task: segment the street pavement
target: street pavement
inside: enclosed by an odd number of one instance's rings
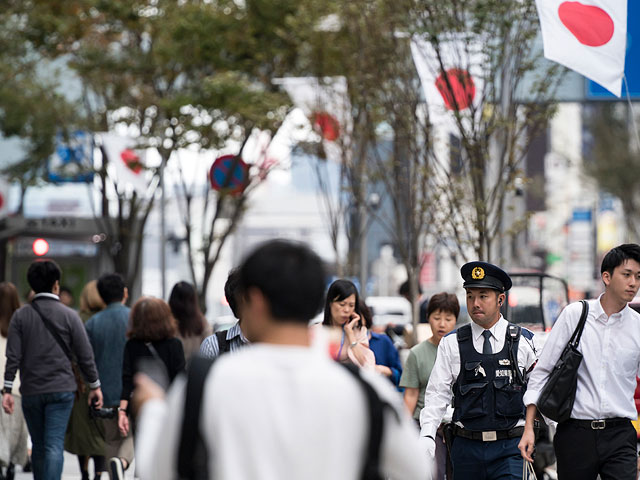
[[[64,452],[64,463],[62,480],[81,480],[80,470],[78,464],[77,457],[67,452]],[[32,473],[26,473],[22,472],[20,467],[16,467],[15,480],[29,480],[33,479]],[[128,480],[134,480],[134,476],[135,460],[132,465],[125,473],[125,478]],[[89,470],[91,479],[93,479],[93,463],[91,460]],[[100,480],[109,480],[108,473],[104,472]]]

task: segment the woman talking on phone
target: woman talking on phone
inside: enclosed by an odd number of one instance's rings
[[[368,331],[359,312],[359,295],[356,287],[351,281],[341,279],[333,282],[328,289],[325,304],[323,326],[338,327],[342,329],[340,344],[336,358],[339,362],[351,362],[361,367],[375,367],[375,356],[369,348]]]

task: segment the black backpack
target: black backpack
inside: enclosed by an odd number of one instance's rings
[[[178,479],[183,480],[209,480],[209,476],[207,460],[208,456],[204,442],[200,434],[199,425],[204,384],[208,373],[215,360],[197,356],[192,359],[191,366],[187,374],[186,396],[178,455]],[[361,480],[383,480],[380,470],[380,450],[384,424],[383,414],[385,407],[391,407],[388,403],[382,400],[372,386],[361,377],[359,368],[351,364],[340,364],[347,369],[358,382],[364,390],[368,405],[370,432],[366,438],[368,442],[365,460],[361,476]],[[391,411],[396,412],[392,407]]]

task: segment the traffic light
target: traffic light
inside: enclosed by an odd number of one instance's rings
[[[33,241],[32,247],[33,253],[37,256],[43,256],[47,254],[49,250],[49,244],[46,240],[42,238],[39,238]]]

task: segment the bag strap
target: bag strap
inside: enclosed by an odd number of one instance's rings
[[[577,326],[572,335],[569,341],[570,344],[573,344],[574,347],[577,348],[585,325],[589,310],[589,307],[587,301],[581,299],[582,307],[582,313]]]
[[[206,472],[197,471],[201,468],[206,469],[206,457],[203,465],[199,465],[196,457],[197,445],[203,441],[199,430],[202,405],[202,400],[205,380],[216,358],[207,358],[197,355],[192,358],[187,375],[186,393],[182,426],[178,454],[178,478],[190,480],[203,477]]]
[[[219,354],[222,354],[230,352],[230,343],[227,339],[228,330],[223,330],[214,333],[218,342],[218,350]]]
[[[51,323],[49,319],[45,316],[37,305],[35,301],[32,301],[30,305],[34,311],[38,314],[43,321],[44,325],[54,338],[69,360],[73,363],[73,355],[68,345],[64,341],[60,335]]]
[[[164,364],[164,362],[153,345],[152,342],[145,342],[145,345],[150,352],[154,358],[156,360]]]
[[[384,409],[390,405],[381,399],[373,387],[361,376],[359,368],[353,364],[345,363],[340,363],[343,367],[347,369],[362,387],[368,404],[369,430],[369,434],[367,438],[367,446],[361,479],[364,480],[381,480],[384,478],[380,470],[380,465],[381,457],[380,453],[382,440],[384,429],[384,419],[383,415]]]

